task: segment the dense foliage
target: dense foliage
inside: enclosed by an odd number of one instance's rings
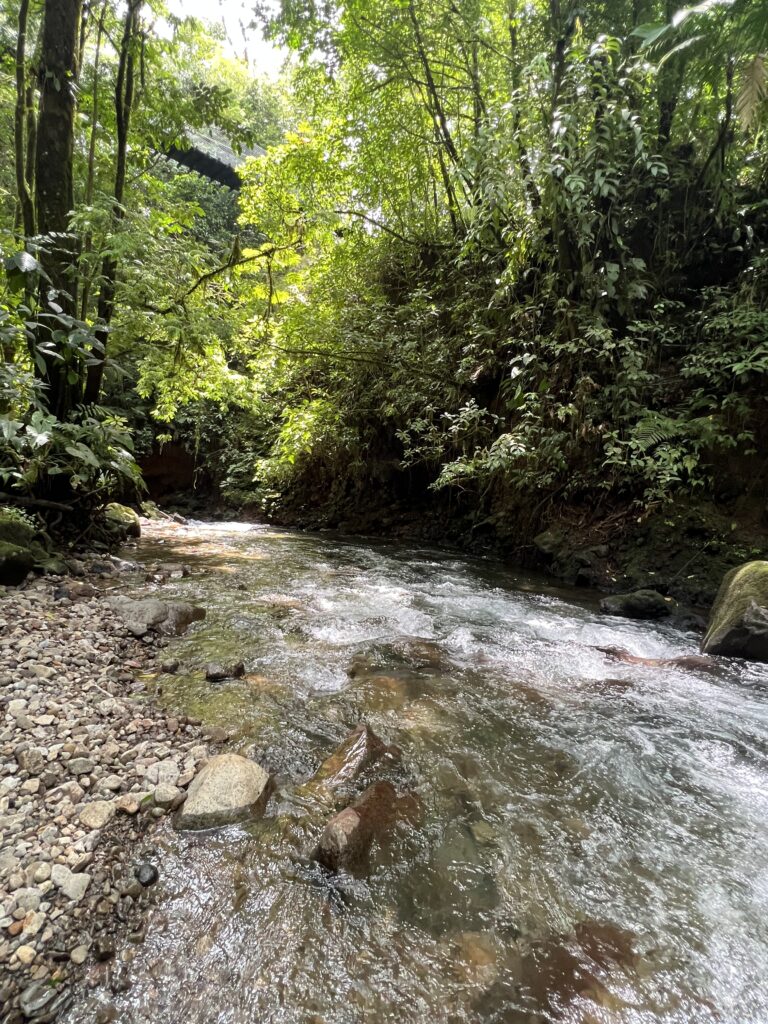
[[[763,5],[749,0],[709,0],[681,11],[661,0],[573,3],[566,0],[384,0],[266,5],[258,14],[267,33],[294,52],[288,91],[252,79],[197,22],[170,18],[157,1],[89,5],[80,35],[66,270],[54,240],[23,211],[36,186],[22,155],[30,150],[39,81],[39,6],[30,5],[27,50],[19,66],[17,8],[6,1],[3,11],[4,69],[0,93],[5,124],[21,106],[21,179],[4,156],[0,176],[7,274],[2,298],[4,475],[7,486],[32,495],[53,492],[52,470],[95,497],[134,479],[126,422],[146,450],[174,436],[195,450],[229,500],[322,512],[330,520],[367,505],[425,499],[451,502],[498,530],[536,527],[556,503],[648,506],[678,492],[765,493],[768,428],[768,151],[766,147],[768,18]],[[245,160],[239,196],[167,163],[161,156],[196,130],[218,130],[238,149],[260,141],[267,153]]]

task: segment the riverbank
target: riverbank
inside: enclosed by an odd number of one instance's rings
[[[20,588],[0,588],[0,968],[0,1001],[3,1022],[51,1020],[67,1006],[71,984],[94,962],[108,963],[114,955],[113,930],[138,942],[157,871],[152,845],[153,824],[174,809],[209,750],[198,721],[171,716],[147,699],[140,675],[160,659],[165,639],[148,632],[141,640],[133,635],[105,596],[124,589],[117,568],[127,564],[104,558],[78,579],[55,577],[31,578]]]

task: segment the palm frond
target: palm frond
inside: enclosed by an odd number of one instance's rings
[[[768,71],[763,54],[757,54],[746,67],[743,74],[740,88],[736,103],[736,114],[747,129],[752,128],[758,119],[760,108],[768,93]]]

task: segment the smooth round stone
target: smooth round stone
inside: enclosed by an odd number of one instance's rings
[[[35,960],[37,954],[35,948],[29,945],[20,945],[16,951],[16,956],[23,965],[28,966]]]
[[[135,868],[134,874],[136,878],[143,887],[148,887],[156,883],[159,877],[159,873],[156,866],[148,862],[144,862]]]
[[[88,947],[85,945],[79,945],[72,950],[70,954],[70,960],[77,965],[83,964],[88,955]]]

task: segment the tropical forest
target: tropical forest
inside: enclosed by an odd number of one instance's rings
[[[759,0],[393,0],[0,0],[0,1021],[4,1024],[496,1024],[767,1024],[768,1015],[768,4]]]

